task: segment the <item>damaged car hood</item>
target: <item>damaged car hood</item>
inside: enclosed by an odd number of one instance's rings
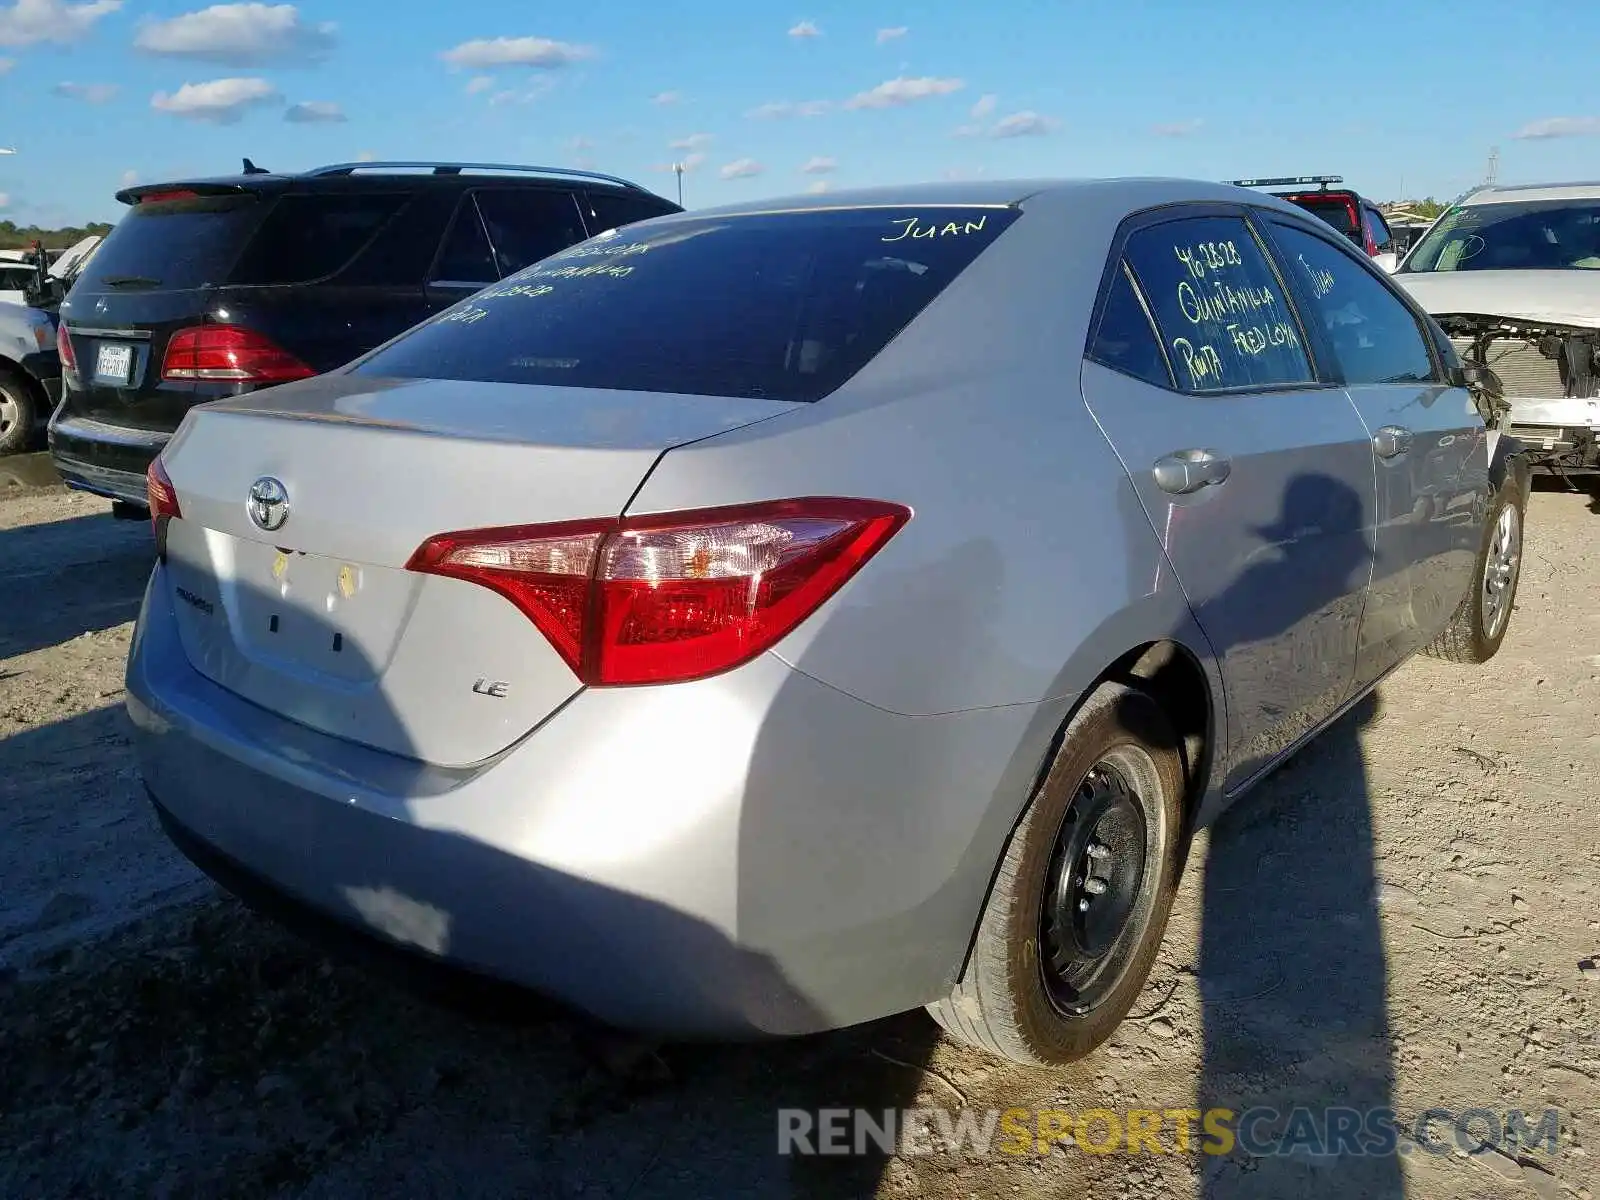
[[[1503,317],[1532,324],[1600,330],[1600,270],[1504,270],[1494,271],[1404,272],[1391,276],[1434,317],[1463,314]]]

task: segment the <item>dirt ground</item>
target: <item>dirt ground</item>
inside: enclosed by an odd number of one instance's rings
[[[1196,841],[1164,951],[1144,998],[1111,1046],[1072,1069],[1039,1073],[1002,1066],[944,1042],[920,1012],[828,1036],[763,1046],[638,1046],[536,1006],[494,1019],[428,1003],[312,949],[218,893],[167,845],[145,804],[128,750],[120,674],[151,551],[146,528],[17,469],[0,477],[0,1195],[695,1197],[1260,1197],[1581,1197],[1600,1191],[1600,939],[1600,521],[1585,497],[1547,488],[1533,497],[1519,607],[1502,653],[1483,669],[1416,660]],[[1558,1148],[1461,1147],[1442,1117],[1443,1154],[1402,1135],[1396,1155],[1098,1154],[1065,1142],[1041,1157],[949,1151],[894,1157],[779,1157],[778,1108],[1247,1109],[1255,1105],[1394,1109],[1404,1132],[1431,1108],[1456,1114],[1560,1111]]]

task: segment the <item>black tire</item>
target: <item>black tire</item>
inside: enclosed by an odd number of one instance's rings
[[[1433,657],[1462,664],[1481,664],[1492,658],[1498,651],[1509,628],[1519,581],[1527,494],[1514,472],[1506,477],[1490,503],[1470,587],[1446,628],[1423,652]],[[1508,525],[1512,538],[1509,578],[1502,546]]]
[[[1096,690],[1071,720],[1045,779],[1013,833],[988,898],[965,969],[951,996],[928,1007],[933,1017],[952,1038],[1021,1064],[1051,1066],[1082,1058],[1108,1039],[1130,1010],[1147,979],[1162,940],[1177,884],[1183,837],[1183,765],[1177,737],[1161,708],[1148,694],[1123,684],[1107,684]],[[1098,812],[1094,780],[1107,778],[1108,771],[1134,790],[1144,838],[1143,867],[1126,923],[1098,960],[1084,954],[1075,963],[1088,971],[1095,960],[1104,963],[1091,991],[1067,989],[1053,963],[1061,949],[1060,922],[1050,914],[1073,913],[1084,898],[1057,905],[1057,885],[1070,888],[1079,870],[1069,861],[1064,879],[1060,874],[1063,845],[1084,845],[1083,815]]]
[[[33,387],[26,377],[13,370],[0,367],[0,455],[23,452],[32,444],[38,418],[38,404]]]

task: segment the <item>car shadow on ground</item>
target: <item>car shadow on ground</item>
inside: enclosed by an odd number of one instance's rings
[[[1385,1124],[1394,1105],[1392,1053],[1387,1012],[1387,972],[1381,931],[1370,796],[1360,740],[1360,730],[1380,713],[1380,700],[1371,694],[1219,819],[1211,830],[1204,876],[1198,972],[1204,1046],[1198,1093],[1199,1110],[1225,1109],[1234,1114],[1232,1147],[1210,1141],[1202,1171],[1202,1194],[1209,1200],[1384,1200],[1405,1195],[1398,1153],[1406,1150]]]
[[[148,524],[97,513],[0,530],[0,660],[59,644],[86,633],[112,628],[134,619],[153,560],[153,547]]]

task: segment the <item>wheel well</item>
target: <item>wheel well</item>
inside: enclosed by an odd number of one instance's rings
[[[1137,684],[1162,707],[1179,738],[1185,776],[1185,812],[1191,820],[1209,779],[1214,741],[1214,713],[1210,685],[1202,666],[1184,646],[1172,641],[1158,641],[1130,650],[1107,669],[1099,682],[1113,679]]]
[[[4,355],[0,355],[0,376],[10,376],[18,380],[42,410],[47,403],[48,398],[42,386],[17,362]]]

